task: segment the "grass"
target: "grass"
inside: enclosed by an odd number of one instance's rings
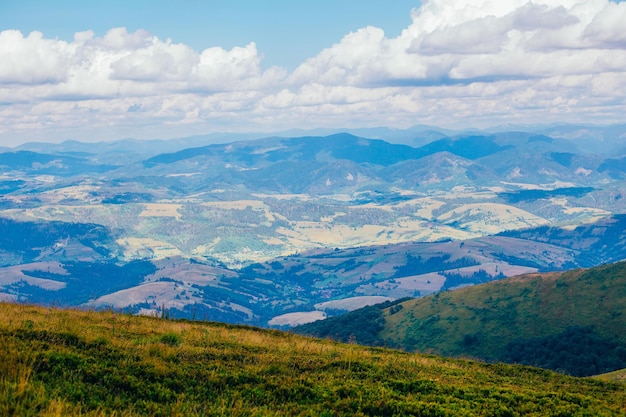
[[[626,383],[626,369],[623,369],[615,371],[595,376],[594,378],[605,381],[610,381]]]
[[[387,342],[410,351],[429,352],[449,356],[469,356],[492,360],[503,360],[506,355],[507,344],[511,342],[560,335],[572,326],[590,327],[601,337],[626,345],[626,334],[621,330],[626,328],[626,262],[584,270],[575,270],[563,273],[531,274],[447,292],[402,303],[403,308],[395,314],[388,310],[385,315],[386,325],[378,336]]]
[[[196,323],[102,312],[64,310],[4,303],[0,303],[0,415],[7,416],[400,416],[558,416],[607,416],[626,415],[626,388],[623,384],[570,377],[534,368],[442,358],[307,338],[289,333],[213,323]]]

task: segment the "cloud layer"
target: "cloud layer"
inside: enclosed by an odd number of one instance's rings
[[[46,38],[39,32],[24,34],[14,30],[0,31],[0,144],[29,140],[65,139],[100,140],[121,137],[167,137],[227,130],[279,130],[288,128],[337,127],[385,125],[400,128],[424,122],[449,127],[485,126],[507,123],[536,123],[557,121],[622,122],[626,109],[626,4],[602,0],[429,0],[411,12],[412,22],[397,38],[388,38],[380,28],[366,27],[346,35],[340,42],[323,50],[290,73],[281,68],[263,68],[261,54],[253,43],[228,50],[216,46],[199,52],[186,45],[158,38],[147,32],[113,28],[100,38],[90,31],[76,33],[72,42]]]

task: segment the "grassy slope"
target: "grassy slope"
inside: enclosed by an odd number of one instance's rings
[[[612,381],[625,383],[626,381],[626,369],[623,369],[595,376],[594,378],[605,381]]]
[[[370,416],[417,415],[421,416],[520,415],[626,415],[626,392],[624,385],[569,377],[533,368],[447,359],[304,338],[293,334],[216,324],[172,321],[115,314],[53,309],[0,303],[0,415],[110,415],[129,416],[133,415],[326,416]]]
[[[381,337],[407,349],[453,356],[468,356],[489,359],[502,359],[507,343],[519,339],[542,337],[562,333],[570,326],[592,326],[601,337],[617,339],[621,344],[626,344],[626,286],[626,262],[584,270],[576,270],[564,273],[530,274],[405,302],[402,310],[393,314],[387,309],[385,329],[381,333]]]

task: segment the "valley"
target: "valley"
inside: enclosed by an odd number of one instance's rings
[[[97,308],[111,308],[143,314],[192,318],[284,327],[333,315],[384,300],[415,297],[525,273],[587,267],[626,258],[624,216],[626,209],[626,183],[615,154],[620,138],[607,139],[598,153],[590,153],[583,139],[521,132],[477,133],[419,139],[420,147],[340,133],[322,137],[270,137],[219,144],[185,146],[185,142],[153,142],[142,148],[133,142],[86,146],[77,142],[26,145],[0,154],[0,297],[5,300]]]

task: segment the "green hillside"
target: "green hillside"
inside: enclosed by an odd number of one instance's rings
[[[596,379],[607,381],[626,382],[626,369],[621,369],[615,371],[595,376]]]
[[[375,306],[352,312],[347,315],[305,325],[294,330],[299,333],[348,340],[352,331],[357,343],[397,347],[406,350],[449,356],[479,358],[483,360],[526,364],[560,371],[577,376],[588,376],[607,372],[626,367],[626,262],[584,270],[575,270],[564,273],[530,274],[452,291],[442,292],[428,297],[410,300],[393,306]],[[366,315],[371,326],[359,319]],[[349,323],[360,323],[355,329]]]
[[[387,309],[385,326],[379,336],[411,351],[431,352],[444,355],[477,357],[484,359],[526,363],[564,371],[577,375],[591,375],[626,367],[626,262],[584,270],[576,270],[564,273],[531,274],[406,302],[397,313]]]
[[[466,416],[577,415],[609,416],[626,415],[626,390],[623,384],[571,377],[534,368],[448,359],[306,338],[293,334],[220,324],[184,322],[103,312],[72,311],[11,304],[0,304],[0,416],[140,416]]]

